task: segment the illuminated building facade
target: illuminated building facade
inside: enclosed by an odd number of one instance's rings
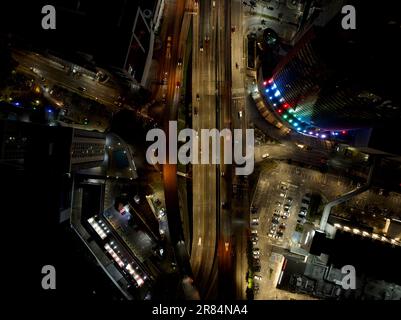
[[[399,44],[401,33],[398,17],[391,14],[392,8],[368,8],[359,4],[356,8],[357,12],[366,12],[358,21],[357,30],[345,30],[340,26],[343,15],[339,14],[323,27],[313,26],[307,30],[294,47],[280,62],[270,76],[266,76],[263,85],[265,98],[278,116],[289,127],[303,134],[324,138],[340,139],[348,137],[353,139],[360,129],[368,129],[379,130],[391,128],[398,128],[401,117],[400,100],[397,85],[393,79],[400,68],[399,62],[401,54]],[[377,10],[387,10],[387,14],[379,15]],[[380,20],[379,16],[386,16],[387,19]]]

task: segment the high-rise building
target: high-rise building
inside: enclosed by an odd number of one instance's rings
[[[396,79],[400,69],[400,47],[401,33],[399,12],[391,1],[386,1],[386,5],[372,6],[361,1],[354,1],[356,12],[356,30],[343,30],[342,21],[344,15],[340,12],[324,26],[312,26],[307,30],[287,56],[280,61],[271,75],[263,75],[270,81],[265,81],[265,91],[267,100],[285,124],[301,133],[325,138],[348,135],[360,146],[372,151],[379,147],[378,138],[381,142],[398,135],[401,118],[401,108],[399,91]],[[387,147],[383,144],[384,151],[394,154],[401,154],[399,148]]]
[[[48,31],[41,28],[41,20],[43,16],[41,12],[42,6],[49,4],[43,1],[27,2],[17,0],[4,4],[4,12],[19,12],[19,20],[12,15],[6,14],[0,16],[0,35],[12,35],[16,42],[33,45],[35,49],[43,49],[56,56],[92,71],[96,71],[96,66],[107,68],[124,80],[130,81],[134,79],[139,83],[146,77],[149,71],[149,61],[152,57],[155,38],[155,32],[159,29],[164,7],[165,0],[118,0],[98,2],[83,0],[78,1],[56,0],[51,3],[56,9],[56,30]],[[25,10],[19,11],[22,6]],[[24,24],[19,23],[23,20]]]
[[[104,160],[106,139],[105,135],[101,133],[88,131],[69,127],[52,127],[28,123],[9,121],[1,121],[0,126],[0,160],[2,164],[7,165],[19,166],[25,170],[44,168],[48,165],[54,166],[60,174],[66,174],[83,169],[97,167],[102,165]]]

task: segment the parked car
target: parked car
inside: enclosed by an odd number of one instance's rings
[[[305,204],[309,205],[310,203],[310,201],[304,198],[303,200],[302,198],[302,203]]]

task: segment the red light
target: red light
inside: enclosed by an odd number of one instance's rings
[[[289,109],[289,104],[287,103],[286,103],[282,106],[287,109],[288,107]]]
[[[278,113],[282,113],[284,111],[282,109],[278,109]]]
[[[273,79],[271,79],[267,82],[270,84],[273,83]]]
[[[347,134],[347,131],[343,130],[342,133],[343,135]]]
[[[267,81],[264,81],[263,84],[265,87],[267,85]]]

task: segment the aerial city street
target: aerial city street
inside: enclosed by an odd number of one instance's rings
[[[360,0],[119,0],[97,3],[81,0],[24,3],[18,0],[7,3],[0,16],[0,174],[4,199],[12,206],[4,213],[3,228],[10,228],[7,238],[17,262],[25,253],[25,289],[45,298],[51,294],[52,280],[44,281],[44,265],[57,272],[57,298],[70,296],[95,299],[171,301],[300,300],[401,300],[401,110],[398,75],[400,67],[401,14],[393,0],[376,3]],[[19,6],[25,6],[24,13],[15,19]]]

